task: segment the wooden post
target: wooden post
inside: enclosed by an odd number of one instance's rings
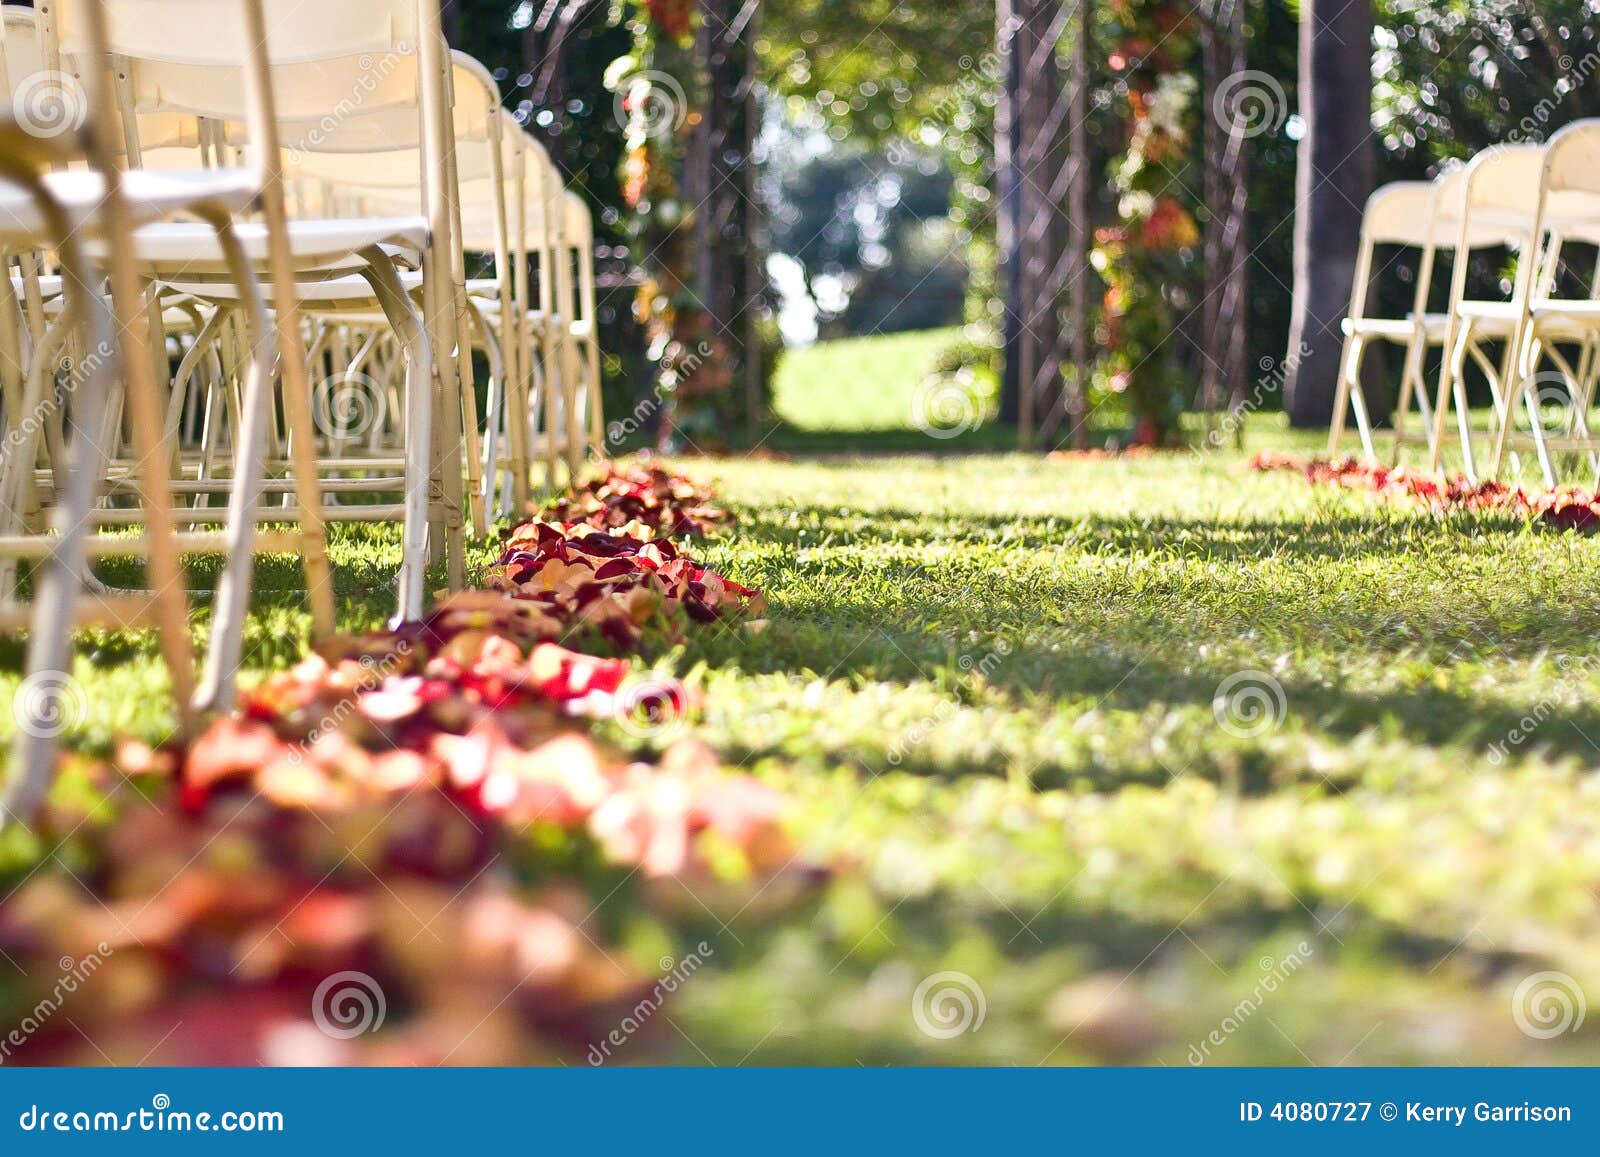
[[[684,182],[695,208],[697,276],[703,307],[715,335],[727,345],[736,367],[734,382],[744,381],[747,432],[753,432],[758,419],[760,367],[756,324],[763,282],[755,258],[755,186],[752,147],[757,117],[753,41],[760,0],[700,0],[701,23],[696,48],[705,74],[706,91],[691,153],[692,181]]]
[[[1018,227],[1021,259],[1017,304],[1020,324],[1018,424],[1020,446],[1030,448],[1038,436],[1052,437],[1067,412],[1062,373],[1074,343],[1060,313],[1065,292],[1081,269],[1083,257],[1069,246],[1068,199],[1074,181],[1080,178],[1081,164],[1068,163],[1068,125],[1074,102],[1064,82],[1056,51],[1082,0],[1014,0],[1012,52],[1016,54],[1018,93],[1012,116],[1016,118]]]
[[[1202,11],[1202,46],[1205,80],[1205,155],[1204,196],[1207,212],[1203,246],[1205,287],[1202,308],[1201,369],[1201,403],[1209,428],[1225,398],[1230,411],[1243,404],[1248,379],[1246,334],[1248,329],[1247,207],[1248,154],[1245,145],[1250,132],[1245,108],[1231,108],[1218,99],[1246,69],[1244,0],[1211,0]]]

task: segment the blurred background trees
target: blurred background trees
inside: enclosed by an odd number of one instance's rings
[[[967,323],[961,355],[998,372],[1003,328],[997,249],[996,108],[1004,87],[992,5],[904,0],[799,0],[762,6],[758,53],[760,246],[775,293],[775,312],[789,341]],[[1249,137],[1247,369],[1271,381],[1236,383],[1275,406],[1293,322],[1297,159],[1318,102],[1347,115],[1328,118],[1352,150],[1370,153],[1372,182],[1426,175],[1497,140],[1542,140],[1571,119],[1600,114],[1600,6],[1593,0],[1372,0],[1371,51],[1357,40],[1322,94],[1301,94],[1301,21],[1323,6],[1319,0],[1253,0],[1245,5],[1248,69],[1272,80],[1269,98],[1281,102],[1267,129]],[[626,0],[454,0],[459,42],[494,66],[507,104],[548,142],[558,163],[595,206],[603,267],[608,389],[613,405],[626,409],[651,389],[652,373],[632,310],[638,253],[620,196],[625,136],[604,73],[631,45],[629,22],[651,6]],[[1130,0],[1101,0],[1090,7],[1087,146],[1092,225],[1115,226],[1120,206],[1111,165],[1129,149],[1126,61]],[[1165,276],[1172,320],[1169,351],[1183,407],[1193,408],[1198,381],[1200,251],[1183,245]],[[1138,419],[1100,374],[1095,426],[1132,428]],[[1303,275],[1338,259],[1337,243],[1308,236],[1300,256]],[[1505,256],[1480,257],[1472,276],[1483,285],[1505,276]],[[1304,420],[1318,421],[1326,411],[1308,377]],[[1068,63],[1078,30],[1067,21],[1056,55]],[[1190,163],[1204,165],[1205,134],[1195,131]],[[1359,158],[1336,170],[1365,186]],[[1100,333],[1105,282],[1090,292]],[[1188,198],[1202,227],[1206,220],[1196,184]],[[1196,126],[1216,112],[1197,101]],[[1198,53],[1181,67],[1197,73]],[[1370,92],[1371,118],[1359,115]]]

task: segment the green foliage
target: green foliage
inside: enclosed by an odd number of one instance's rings
[[[818,303],[820,328],[825,337],[925,329],[956,323],[962,318],[967,270],[965,236],[948,218],[954,178],[938,153],[894,149],[886,159],[855,145],[806,152],[804,135],[794,133],[793,148],[772,148],[769,181],[775,195],[769,223],[772,250],[794,257],[805,272],[808,291],[817,299],[816,280],[824,275],[837,279],[847,296],[844,308],[830,311],[826,299]]]
[[[1583,0],[1541,0],[1537,5],[1494,0],[1378,0],[1379,18],[1374,42],[1374,119],[1394,174],[1415,173],[1449,159],[1465,158],[1487,146],[1507,141],[1542,141],[1574,119],[1600,114],[1600,87],[1593,82],[1600,67],[1600,28],[1595,25],[1593,5]]]
[[[853,139],[882,146],[914,135],[924,118],[943,119],[950,102],[971,86],[976,57],[992,45],[995,27],[994,9],[986,4],[920,4],[889,0],[801,0],[765,6],[759,51],[771,70],[771,80],[778,93],[795,96],[835,120],[835,140]]]
[[[628,51],[632,40],[621,21],[622,9],[605,2],[589,2],[572,28],[563,73],[565,98],[559,109],[536,107],[532,97],[539,79],[523,45],[527,26],[545,6],[512,0],[459,0],[459,47],[486,63],[500,88],[503,102],[546,146],[572,186],[588,199],[595,228],[601,286],[598,304],[602,349],[606,351],[602,369],[606,405],[613,411],[628,411],[649,387],[641,382],[642,338],[633,319],[631,288],[611,288],[625,271],[628,245],[622,214],[619,170],[624,147],[622,120],[617,115],[613,94],[604,87],[604,72],[611,62]]]

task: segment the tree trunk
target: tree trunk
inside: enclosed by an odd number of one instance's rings
[[[1375,178],[1371,123],[1371,49],[1373,20],[1371,0],[1303,0],[1300,47],[1301,106],[1307,129],[1299,147],[1292,318],[1284,404],[1295,427],[1326,425],[1333,412],[1342,343],[1340,324],[1349,304],[1359,244],[1361,215]]]
[[[1020,414],[1021,288],[1021,256],[1017,221],[1019,180],[1016,159],[1019,152],[1017,107],[1020,99],[1020,66],[1014,44],[1016,29],[1013,21],[1011,0],[997,0],[996,53],[1004,77],[995,112],[995,151],[997,212],[998,288],[1004,306],[1002,314],[1002,349],[999,421],[1006,426],[1016,426]]]

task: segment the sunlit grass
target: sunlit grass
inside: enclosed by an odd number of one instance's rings
[[[666,661],[685,674],[700,665],[707,706],[700,730],[730,765],[747,768],[790,793],[805,854],[833,874],[811,894],[658,897],[679,943],[709,943],[709,965],[675,996],[660,1036],[623,1060],[870,1063],[923,1061],[1220,1063],[1541,1062],[1600,1060],[1593,1030],[1534,1040],[1516,1028],[1511,995],[1529,973],[1557,968],[1591,989],[1600,983],[1600,688],[1593,637],[1600,606],[1600,541],[1489,515],[1451,516],[1242,469],[1247,454],[1266,445],[1312,450],[1321,440],[1255,422],[1245,451],[1053,462],[1016,454],[833,456],[789,461],[689,460],[682,468],[718,483],[741,520],[730,534],[695,549],[731,577],[766,588],[772,604],[766,630],[707,630]],[[100,751],[121,731],[159,740],[169,724],[151,642],[139,635],[86,635],[76,669],[90,705],[67,739]],[[398,543],[392,531],[339,528],[333,544],[343,629],[375,628],[389,614]],[[262,561],[245,678],[292,663],[308,634],[295,558]],[[946,1040],[925,1034],[912,1011],[918,984],[939,971],[961,972],[983,996],[984,1025]],[[1217,714],[1219,688],[1254,687],[1265,716]],[[1294,970],[1241,1016],[1241,1005],[1288,959]],[[21,651],[8,647],[0,694],[16,686]],[[195,564],[202,587],[216,568]]]

